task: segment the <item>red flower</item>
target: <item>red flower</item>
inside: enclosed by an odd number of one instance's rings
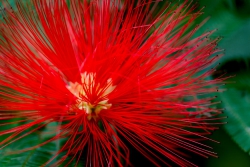
[[[214,117],[221,112],[211,106],[213,97],[209,98],[206,95],[217,90],[213,85],[221,82],[222,79],[207,80],[213,70],[204,70],[219,56],[212,56],[217,52],[216,45],[218,39],[211,40],[207,37],[213,33],[208,32],[196,38],[191,38],[199,26],[193,27],[194,21],[202,12],[194,12],[195,7],[186,2],[179,6],[169,5],[161,9],[157,9],[157,2],[143,0],[139,1],[101,0],[71,0],[67,7],[66,0],[40,1],[33,0],[30,6],[18,1],[16,2],[17,12],[12,11],[8,5],[2,13],[0,48],[0,81],[1,87],[0,120],[10,120],[11,128],[1,131],[0,135],[10,134],[6,139],[0,142],[2,148],[23,137],[29,135],[53,122],[58,122],[57,132],[54,137],[36,146],[32,146],[25,150],[31,150],[58,139],[67,138],[67,142],[53,158],[46,165],[59,164],[69,165],[74,158],[78,162],[80,157],[86,157],[86,166],[123,166],[130,165],[129,148],[126,143],[130,144],[155,165],[163,163],[169,165],[168,159],[181,166],[192,166],[193,164],[187,160],[183,150],[187,150],[205,157],[216,154],[207,150],[206,146],[201,143],[211,131],[215,130]],[[64,155],[59,161],[52,162],[58,155]]]

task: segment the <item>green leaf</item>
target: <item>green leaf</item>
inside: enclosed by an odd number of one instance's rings
[[[223,62],[227,61],[231,59],[239,58],[243,58],[250,57],[250,50],[249,46],[250,38],[250,19],[247,20],[243,22],[244,24],[242,25],[235,31],[229,35],[224,35],[224,39],[221,42],[219,46],[221,48],[225,49],[226,54],[222,58],[220,61]],[[231,26],[230,24],[227,26]],[[233,24],[235,23],[230,23]],[[223,35],[222,33],[221,35]]]
[[[50,139],[57,134],[56,133],[56,132],[50,130],[53,129],[58,126],[58,123],[54,122],[53,122],[49,124],[44,128],[40,129],[33,133],[24,137],[23,137],[16,141],[8,145],[2,149],[0,149],[0,167],[36,167],[44,165],[47,162],[58,152],[67,139],[62,139],[50,142],[44,145],[32,150],[18,153],[18,154],[14,152],[20,150],[21,150],[29,148],[33,146],[36,146]],[[76,160],[74,160],[70,163],[70,167],[82,167],[84,163],[84,161],[79,162],[77,166],[76,165]],[[64,154],[60,154],[49,164],[52,164],[61,159]],[[22,135],[23,135],[31,130],[37,127],[34,127],[30,129],[27,129],[27,132],[23,132]],[[70,157],[65,160],[65,164],[72,158]],[[5,139],[7,139],[2,137],[1,141]]]
[[[230,88],[225,92],[220,95],[221,99],[226,110],[225,112],[228,117],[227,121],[228,123],[224,126],[227,131],[238,145],[246,152],[250,153],[250,94],[245,92],[238,89]]]
[[[220,129],[214,132],[211,136],[212,139],[220,142],[219,144],[214,142],[209,142],[209,146],[212,146],[214,152],[216,152],[219,158],[210,158],[206,160],[205,165],[206,163],[205,167],[248,167],[250,163],[250,159],[248,154],[243,151],[234,141],[229,134],[225,132],[225,129],[221,128]]]
[[[212,30],[217,29],[217,31],[210,37],[215,38],[221,35],[222,39],[219,43],[219,48],[225,49],[225,54],[220,60],[221,64],[231,59],[239,58],[250,57],[249,40],[250,42],[250,17],[249,6],[250,2],[246,0],[241,0],[242,3],[236,2],[236,0],[220,0],[216,1],[204,0],[199,0],[200,8],[205,6],[204,10],[201,10],[205,13],[198,18],[196,21],[197,24],[201,23],[204,19],[209,18],[209,20],[200,28],[196,34],[198,36],[203,33]],[[242,14],[243,9],[245,11],[244,17]]]
[[[48,161],[58,150],[56,142],[52,142],[33,150],[17,153],[15,153],[15,151],[30,148],[30,147],[38,145],[44,141],[42,137],[43,135],[42,131],[38,131],[36,132],[21,138],[15,142],[11,143],[2,149],[0,151],[1,156],[0,157],[0,161],[1,167],[31,167],[40,166]],[[23,135],[27,132],[25,132],[21,134]],[[41,130],[45,130],[45,127],[44,129]]]
[[[223,70],[228,74],[236,74],[236,76],[231,78],[227,80],[228,83],[225,87],[227,90],[221,93],[219,96],[221,98],[223,107],[225,108],[225,113],[228,117],[227,121],[228,123],[224,125],[226,130],[237,144],[246,152],[250,154],[250,70],[249,66],[250,64],[250,60],[239,59],[241,60],[233,60],[222,66],[222,69],[218,70]],[[231,82],[235,80],[235,83]]]

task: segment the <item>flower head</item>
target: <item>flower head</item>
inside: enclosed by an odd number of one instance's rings
[[[9,120],[7,124],[12,124],[11,128],[0,131],[0,135],[9,134],[7,138],[0,142],[2,148],[52,123],[57,123],[55,135],[42,143],[32,146],[22,151],[32,150],[53,141],[66,138],[66,142],[51,160],[44,165],[60,164],[69,165],[74,159],[78,162],[81,157],[85,157],[87,166],[122,166],[131,165],[129,148],[125,143],[129,143],[156,166],[162,163],[168,164],[170,160],[181,166],[192,166],[180,149],[191,151],[204,157],[216,154],[207,150],[206,146],[201,143],[211,131],[215,130],[214,117],[221,112],[217,109],[213,109],[211,100],[215,97],[210,97],[206,95],[218,90],[213,85],[221,82],[223,79],[207,80],[213,70],[204,70],[219,56],[212,56],[220,50],[216,48],[217,39],[208,39],[213,32],[207,32],[196,38],[191,37],[199,27],[193,25],[194,21],[202,12],[193,12],[196,7],[186,2],[178,6],[169,4],[162,9],[157,8],[157,2],[152,1],[90,0],[72,0],[67,4],[66,0],[37,1],[33,0],[29,3],[16,1],[16,11],[12,10],[5,1],[5,11],[2,11],[3,20],[0,25],[0,93],[1,97],[0,110],[0,120]],[[56,158],[62,154],[60,161]],[[5,122],[0,126],[6,126]]]

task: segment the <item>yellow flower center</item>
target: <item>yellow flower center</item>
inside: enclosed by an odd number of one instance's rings
[[[67,85],[67,89],[78,98],[76,106],[79,110],[84,110],[87,115],[87,119],[90,120],[93,118],[95,121],[98,116],[101,110],[105,110],[110,108],[113,105],[108,102],[108,100],[107,95],[111,93],[115,88],[115,87],[117,87],[112,85],[112,80],[111,78],[107,80],[107,84],[102,87],[101,88],[100,83],[95,83],[95,79],[96,75],[95,73],[87,73],[85,72],[81,74],[81,84],[77,82],[73,83],[69,81],[69,85]],[[92,104],[84,100],[85,99],[87,98],[87,94],[92,94],[94,91],[98,96],[102,100],[95,104]],[[72,111],[68,111],[71,112],[72,114]]]

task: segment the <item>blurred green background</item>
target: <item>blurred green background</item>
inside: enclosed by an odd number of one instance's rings
[[[219,76],[223,74],[226,76],[234,76],[227,80],[226,84],[224,87],[227,91],[219,93],[219,97],[222,102],[220,105],[224,110],[225,115],[228,117],[225,121],[228,123],[221,127],[220,130],[214,132],[214,134],[210,137],[220,142],[220,144],[209,142],[209,144],[213,146],[214,151],[218,153],[219,158],[210,158],[202,162],[198,162],[201,166],[212,167],[250,167],[250,0],[199,0],[200,7],[205,6],[204,15],[199,18],[201,20],[207,17],[211,17],[208,21],[199,31],[201,33],[207,30],[219,29],[214,33],[214,37],[222,36],[222,39],[219,44],[219,48],[225,49],[225,55],[217,62],[221,63],[217,66],[217,70],[214,74],[213,77]]]
[[[229,117],[224,121],[229,122],[220,128],[220,130],[214,132],[211,138],[220,142],[220,144],[212,142],[208,142],[214,149],[213,151],[218,153],[219,158],[212,158],[204,159],[196,156],[190,160],[200,166],[209,167],[250,167],[250,0],[199,0],[199,8],[203,8],[204,14],[196,20],[197,24],[206,18],[210,18],[203,27],[202,26],[196,34],[200,34],[210,30],[219,29],[213,35],[213,37],[223,37],[218,47],[225,49],[225,55],[217,62],[221,63],[217,66],[217,70],[212,77],[220,76],[220,75],[225,74],[225,76],[235,76],[228,79],[226,85],[223,87],[228,91],[218,93],[218,97],[222,102],[218,107],[224,108],[224,115]],[[19,158],[23,158],[28,159],[24,166],[30,161],[30,156],[33,155],[34,162],[44,158],[43,162],[45,162],[48,156],[47,149],[50,148],[51,152],[58,150],[58,143],[52,143],[44,148],[40,148],[39,159],[36,158],[36,155],[30,152]],[[0,162],[6,162],[12,160],[0,157]],[[34,138],[35,138],[37,134],[33,134]]]

